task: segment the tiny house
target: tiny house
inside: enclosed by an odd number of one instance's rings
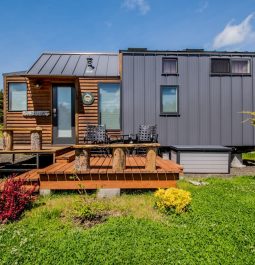
[[[42,129],[42,141],[43,145],[67,145],[83,143],[84,135],[86,124],[106,124],[111,134],[118,134],[121,128],[121,120],[120,116],[121,102],[120,94],[121,84],[119,62],[120,58],[118,53],[43,53],[27,71],[4,74],[4,127],[8,129],[17,128],[35,127],[38,126]],[[17,131],[13,136],[15,145],[28,144],[30,141],[29,134]]]
[[[137,133],[140,124],[156,124],[159,136],[158,140],[161,145],[167,147],[171,145],[219,145],[242,148],[255,146],[255,135],[254,128],[247,123],[242,122],[245,118],[241,111],[254,111],[255,93],[255,53],[249,52],[212,52],[200,50],[165,51],[150,51],[146,49],[129,49],[122,50],[118,53],[43,53],[27,71],[4,74],[4,127],[8,129],[15,128],[38,127],[42,128],[42,139],[43,145],[66,145],[83,143],[84,133],[87,124],[106,124],[109,133],[115,135],[121,132],[126,134]],[[26,144],[30,141],[29,135],[17,131],[14,135],[14,144]]]
[[[156,51],[144,49],[129,49],[121,51],[122,59],[122,128],[125,133],[136,132],[140,124],[158,124],[159,141],[162,146],[179,145],[219,145],[243,148],[255,146],[255,132],[253,127],[248,123],[241,122],[246,118],[240,111],[255,111],[255,52],[222,52],[198,50],[166,51]]]

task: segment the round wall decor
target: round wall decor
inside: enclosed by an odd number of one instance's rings
[[[90,92],[83,92],[82,95],[82,100],[84,105],[91,105],[94,101],[94,95]]]

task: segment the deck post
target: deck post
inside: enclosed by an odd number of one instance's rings
[[[3,130],[3,150],[8,151],[14,150],[13,149],[13,131],[11,130]]]
[[[155,171],[156,169],[156,161],[157,153],[157,149],[153,147],[147,149],[146,161],[145,168],[148,171]]]
[[[113,162],[112,169],[115,171],[121,171],[125,169],[126,165],[126,157],[125,153],[124,148],[113,148]]]
[[[41,129],[37,128],[35,130],[31,130],[31,150],[41,150],[42,148],[42,133]]]
[[[78,171],[86,170],[90,168],[90,150],[88,149],[76,149],[75,152],[75,170]]]

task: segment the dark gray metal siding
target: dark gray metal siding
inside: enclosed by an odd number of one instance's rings
[[[156,53],[133,54],[124,52],[123,55],[122,109],[122,120],[124,133],[137,133],[139,124],[158,124],[159,142],[163,145],[179,144],[190,145],[215,145],[238,146],[255,146],[255,137],[254,128],[248,123],[242,123],[246,116],[238,113],[242,111],[255,111],[254,100],[255,102],[255,85],[254,81],[255,75],[255,62],[254,55],[248,54],[243,54],[244,58],[251,58],[251,76],[210,76],[210,58],[214,55],[206,54],[168,54],[168,56],[174,57],[178,57],[178,69],[179,75],[175,76],[166,76],[162,75],[162,58],[167,56],[161,53]],[[168,116],[160,116],[160,85],[179,85],[179,104],[180,116],[176,117]],[[220,54],[221,57],[229,58],[229,55]],[[242,54],[239,53],[234,57],[239,58]]]

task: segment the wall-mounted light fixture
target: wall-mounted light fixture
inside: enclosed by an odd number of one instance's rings
[[[42,86],[42,82],[39,80],[37,80],[35,85],[36,89],[41,89]]]
[[[87,59],[87,64],[86,73],[90,73],[93,72],[93,71],[95,67],[93,65],[93,58],[89,57]]]

